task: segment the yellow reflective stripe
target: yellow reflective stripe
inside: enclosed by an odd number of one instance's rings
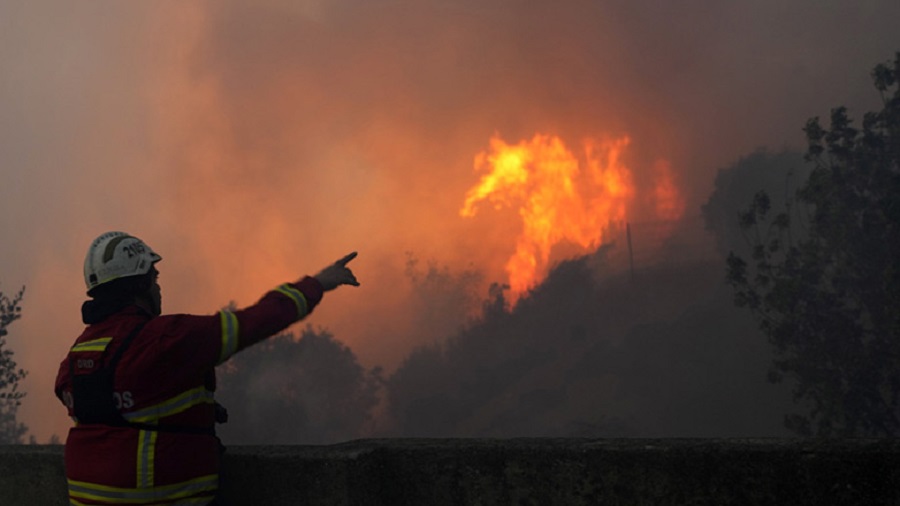
[[[203,506],[208,505],[211,501],[215,499],[215,495],[206,495],[202,496],[198,496],[180,500],[173,503],[171,502],[146,504],[146,506]],[[70,506],[93,506],[70,498],[69,501]]]
[[[204,506],[209,504],[216,496],[201,496],[199,497],[193,497],[188,499],[180,500],[174,503],[168,503],[164,506],[194,506],[199,505]]]
[[[220,364],[224,362],[234,354],[237,350],[238,343],[239,325],[237,316],[232,312],[224,310],[220,311],[221,333],[221,349],[218,363]]]
[[[158,435],[158,431],[140,430],[139,435],[137,458],[137,477],[136,482],[139,488],[154,487],[154,472],[155,448]]]
[[[77,481],[69,479],[68,484],[70,500],[74,502],[73,498],[86,499],[111,504],[152,504],[164,500],[182,499],[202,492],[215,491],[218,487],[218,475],[213,474],[174,484],[154,487],[122,488]]]
[[[296,305],[299,319],[307,315],[308,309],[307,301],[303,293],[289,284],[283,284],[274,290],[290,298]]]
[[[139,422],[144,423],[153,422],[157,422],[160,418],[173,415],[186,410],[193,406],[205,403],[214,403],[214,393],[201,386],[182,393],[159,404],[138,410],[122,414],[125,419],[132,422]]]
[[[83,342],[75,345],[71,348],[70,352],[104,351],[113,338],[111,337],[105,337],[97,339]]]

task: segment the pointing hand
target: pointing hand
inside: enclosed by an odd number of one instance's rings
[[[358,286],[360,285],[352,271],[346,265],[357,256],[357,252],[352,252],[339,260],[323,269],[314,276],[320,283],[325,291],[330,291],[342,285],[347,285]]]

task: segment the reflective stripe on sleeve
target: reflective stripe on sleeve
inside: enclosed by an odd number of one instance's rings
[[[239,330],[239,322],[237,316],[232,312],[224,310],[220,312],[221,334],[221,348],[218,363],[220,364],[224,362],[233,355],[237,351]]]
[[[140,430],[138,440],[137,463],[137,471],[136,482],[139,488],[146,488],[154,486],[154,468],[156,443],[158,435],[158,431]]]
[[[68,480],[68,485],[70,500],[74,503],[78,499],[85,499],[106,504],[151,504],[167,500],[183,499],[200,493],[215,491],[218,487],[218,475],[213,474],[200,477],[180,483],[154,487],[122,488],[72,480]]]
[[[283,284],[274,290],[290,298],[294,303],[297,309],[298,319],[307,315],[308,311],[308,306],[306,298],[303,293],[291,285],[289,284]]]
[[[105,337],[79,343],[73,346],[70,351],[73,352],[104,351],[113,338],[111,337]]]
[[[214,403],[214,393],[201,386],[184,392],[159,404],[138,410],[122,414],[125,419],[131,422],[150,423],[155,423],[161,418],[172,415],[186,410],[193,406],[205,403]]]

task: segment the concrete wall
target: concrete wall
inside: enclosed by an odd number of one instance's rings
[[[605,440],[554,439],[469,440],[399,439],[395,440],[364,440],[329,446],[231,447],[224,458],[223,489],[230,497],[230,505],[577,505],[900,505],[900,442],[889,440]],[[0,446],[0,506],[67,504],[61,446]]]

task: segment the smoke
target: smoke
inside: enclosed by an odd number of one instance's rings
[[[54,4],[0,0],[0,170],[4,176],[0,192],[0,282],[9,289],[28,285],[22,316],[8,339],[21,365],[32,371],[24,386],[29,393],[20,414],[41,441],[69,425],[51,392],[57,364],[80,329],[77,309],[83,297],[79,270],[87,243],[100,232],[121,228],[139,236],[160,252],[165,311],[209,313],[233,299],[246,306],[274,285],[314,271],[353,249],[361,252],[353,264],[363,287],[330,293],[312,318],[353,349],[363,363],[394,368],[414,345],[433,340],[426,322],[412,314],[414,287],[405,273],[408,252],[457,272],[477,272],[482,295],[490,282],[505,282],[504,267],[521,226],[514,213],[482,213],[476,221],[457,216],[465,191],[477,181],[472,159],[495,134],[512,143],[545,132],[576,146],[584,138],[627,135],[632,139],[630,164],[640,177],[651,178],[657,159],[669,161],[673,183],[686,194],[686,215],[696,214],[712,189],[715,170],[760,146],[799,147],[805,119],[840,104],[860,113],[878,101],[868,79],[868,70],[900,47],[893,20],[900,18],[900,5],[889,0],[802,2],[695,0],[668,6],[657,2],[389,1],[238,1]]]

